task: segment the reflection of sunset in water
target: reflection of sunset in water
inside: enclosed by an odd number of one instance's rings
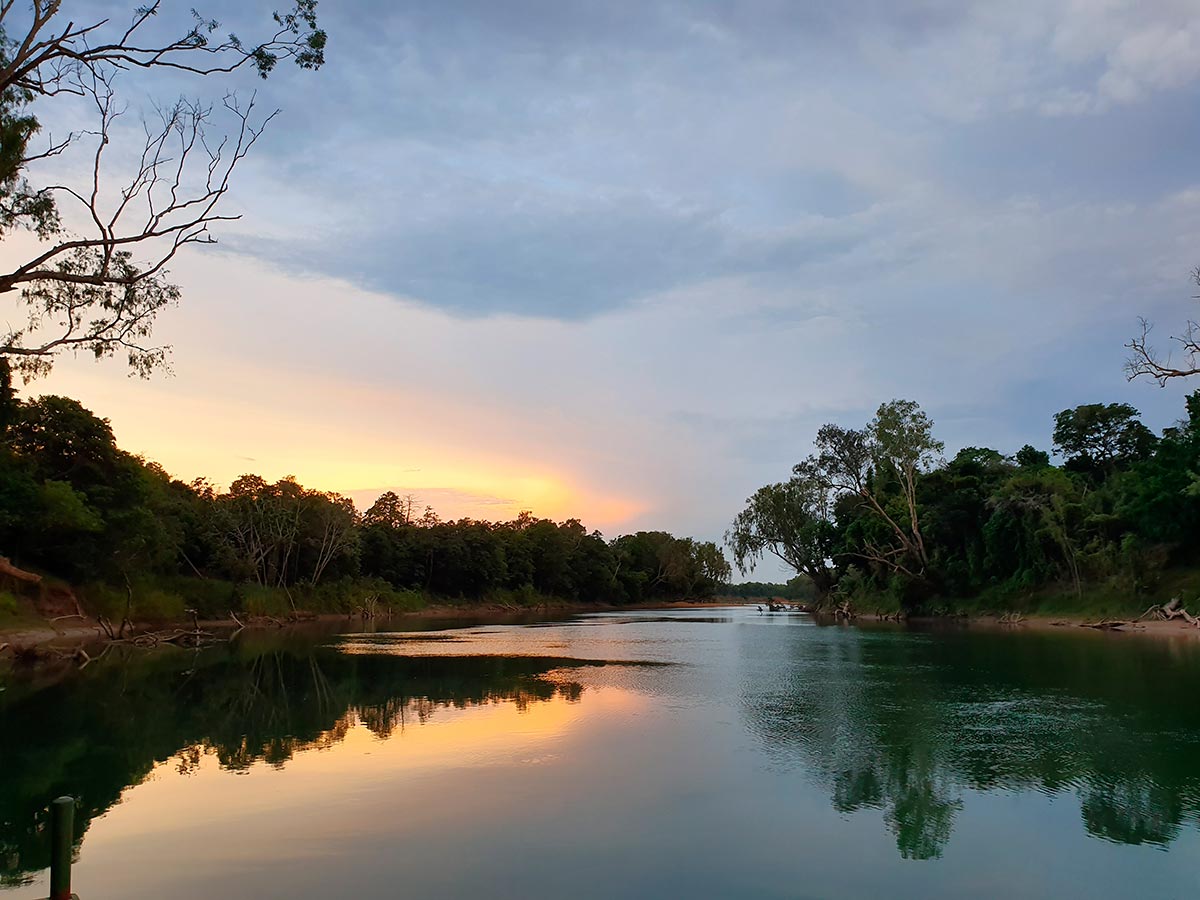
[[[120,804],[92,823],[87,840],[88,858],[102,854],[127,841],[142,841],[150,835],[204,828],[206,845],[213,829],[232,817],[280,816],[282,822],[310,815],[313,795],[322,796],[321,829],[335,830],[353,825],[355,810],[342,802],[326,807],[331,792],[348,802],[360,791],[402,789],[408,779],[468,768],[540,765],[555,761],[581,722],[581,705],[571,698],[571,684],[566,684],[549,700],[528,696],[459,708],[443,704],[410,703],[391,719],[386,737],[369,727],[360,711],[347,712],[333,728],[314,740],[295,745],[292,757],[280,766],[261,761],[233,774],[219,764],[215,752],[197,746],[157,766],[144,782],[126,791]],[[588,716],[629,716],[648,707],[648,698],[618,688],[605,687],[587,690]]]
[[[1178,703],[1171,690],[1200,674],[1200,648],[1062,633],[926,632],[890,627],[819,627],[811,618],[729,610],[604,613],[566,621],[475,625],[456,629],[314,637],[268,632],[203,652],[110,656],[73,678],[42,688],[11,683],[0,704],[0,857],[14,900],[45,898],[45,834],[38,818],[47,798],[68,792],[81,799],[76,887],[82,900],[392,897],[775,897],[1192,896],[1200,832],[1194,760],[1200,741],[1200,712]]]

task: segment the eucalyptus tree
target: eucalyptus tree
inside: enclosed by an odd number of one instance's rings
[[[887,570],[914,578],[923,578],[931,560],[921,528],[917,489],[919,476],[938,464],[945,445],[932,436],[933,421],[911,400],[894,400],[880,405],[872,422],[864,429],[852,429],[833,424],[822,426],[814,442],[818,452],[793,468],[795,475],[819,482],[836,497],[851,497],[884,527],[885,541],[865,539],[850,552]]]
[[[825,596],[833,587],[832,557],[836,549],[837,529],[833,523],[829,488],[820,479],[798,475],[785,482],[764,486],[752,495],[725,534],[724,539],[740,572],[744,575],[768,554],[810,579],[819,597]]]

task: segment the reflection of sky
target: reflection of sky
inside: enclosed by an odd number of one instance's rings
[[[741,610],[706,617],[688,613],[598,616],[546,627],[491,626],[454,633],[462,642],[409,641],[407,646],[480,654],[512,652],[539,657],[552,649],[580,657],[672,661],[670,666],[585,666],[560,669],[549,680],[582,683],[583,691],[522,703],[499,701],[458,708],[442,704],[381,739],[354,719],[277,768],[261,762],[236,772],[220,770],[209,755],[187,776],[169,759],[88,829],[75,875],[80,896],[177,897],[256,896],[725,897],[1169,896],[1194,883],[1199,833],[1188,823],[1166,848],[1115,844],[1087,833],[1075,784],[1048,793],[1032,784],[1002,780],[987,791],[965,787],[950,761],[993,740],[996,760],[1037,769],[1037,753],[1059,753],[1061,746],[1027,746],[1019,729],[995,726],[1017,695],[1032,712],[1070,728],[1092,715],[1106,743],[1153,738],[1118,712],[1142,688],[1131,684],[1100,702],[1070,704],[1071,677],[1040,666],[1037,641],[1050,640],[1064,669],[1082,673],[1115,646],[1093,635],[901,636],[891,629],[815,628],[807,619]],[[911,818],[915,810],[874,806],[839,813],[832,804],[827,772],[860,752],[920,789],[929,773],[955,803],[953,823],[938,860],[901,859],[890,817]],[[1166,673],[1184,674],[1195,661],[1190,650],[1127,642],[1128,660],[1157,660]],[[985,650],[983,669],[956,669],[959,680],[945,684],[947,647]],[[905,691],[880,697],[879,717],[864,716],[870,705],[851,706],[855,692],[905,682]],[[996,641],[1012,640],[1010,663],[996,664]],[[1119,784],[1129,771],[1119,768],[1088,774]],[[807,696],[823,699],[823,708],[778,703]],[[922,701],[914,710],[888,710],[896,697]],[[31,885],[10,895],[21,900],[38,896],[44,885]],[[932,730],[921,734],[902,733],[916,721]]]
[[[175,379],[147,385],[127,381],[118,366],[68,360],[44,388],[73,393],[113,420],[121,441],[187,478],[204,473],[225,484],[246,469],[350,493],[362,504],[387,487],[422,495],[448,515],[503,516],[523,507],[611,530],[651,525],[715,538],[753,488],[786,475],[824,420],[860,424],[881,400],[911,396],[929,409],[949,447],[1048,445],[1052,413],[1080,402],[1132,401],[1158,429],[1178,415],[1180,392],[1122,382],[1123,344],[1144,312],[1167,334],[1185,317],[1200,225],[1197,180],[1200,10],[1179,0],[1087,4],[1062,0],[718,4],[549,2],[438,4],[358,1],[320,7],[331,38],[326,69],[315,75],[285,69],[258,87],[262,106],[285,108],[240,174],[220,249],[183,255],[172,266],[186,302],[164,318],[161,336],[175,346]],[[130,130],[146,94],[196,93],[196,83],[164,76],[152,83],[129,74]],[[219,0],[204,8],[244,35],[255,30],[245,4]],[[85,172],[84,158],[54,160],[57,168]]]

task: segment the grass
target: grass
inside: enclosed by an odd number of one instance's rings
[[[193,608],[202,619],[226,619],[231,611],[251,616],[287,617],[295,610],[317,613],[350,613],[372,604],[379,614],[418,610],[427,606],[428,598],[419,592],[408,590],[397,591],[381,579],[344,579],[317,585],[297,585],[287,589],[250,583],[236,584],[226,581],[186,576],[144,576],[132,581],[129,587],[97,583],[86,584],[79,592],[86,611],[119,622],[129,609],[131,618],[138,622],[183,621]]]
[[[119,587],[98,583],[92,583],[84,586],[80,593],[81,602],[86,610],[97,616],[104,616],[114,622],[119,622],[128,614],[132,620],[152,622],[177,621],[184,618],[187,604],[181,594],[152,580],[140,579],[132,582],[128,587]]]

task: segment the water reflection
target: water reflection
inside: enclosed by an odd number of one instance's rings
[[[969,792],[1035,790],[1052,795],[1073,791],[1080,798],[1084,829],[1094,837],[1125,844],[1169,845],[1185,824],[1200,821],[1200,707],[1189,701],[1200,677],[1200,649],[1192,644],[1169,648],[1157,642],[1044,634],[960,634],[916,635],[900,631],[812,627],[791,629],[782,651],[777,628],[742,629],[742,704],[746,722],[779,767],[806,771],[825,784],[835,809],[848,814],[865,809],[879,810],[904,859],[929,859],[941,856]]]
[[[1199,709],[1188,703],[1200,678],[1200,646],[1060,633],[923,633],[893,629],[817,627],[804,617],[767,617],[745,612],[638,616],[623,612],[533,627],[465,627],[450,633],[325,636],[332,646],[316,647],[309,636],[259,633],[209,652],[133,653],[64,677],[11,678],[0,693],[0,869],[8,883],[28,881],[47,861],[41,806],[58,793],[80,795],[88,833],[76,872],[83,897],[344,896],[413,896],[896,896],[1178,896],[1194,894],[1194,851],[1200,847]],[[45,897],[42,883],[28,883],[12,896]]]
[[[425,723],[441,709],[504,703],[521,710],[552,699],[576,703],[584,688],[568,674],[574,669],[606,665],[601,661],[544,656],[460,655],[454,657],[347,654],[281,635],[253,635],[250,640],[197,653],[134,653],[121,660],[113,653],[101,663],[53,682],[13,680],[0,695],[0,884],[18,884],[49,864],[46,800],[66,793],[80,799],[77,827],[82,834],[92,819],[112,807],[127,787],[142,782],[158,763],[173,758],[178,772],[187,775],[213,756],[224,770],[244,771],[260,761],[280,768],[302,750],[327,748],[343,740],[359,722],[378,738],[387,738],[410,724]]]

